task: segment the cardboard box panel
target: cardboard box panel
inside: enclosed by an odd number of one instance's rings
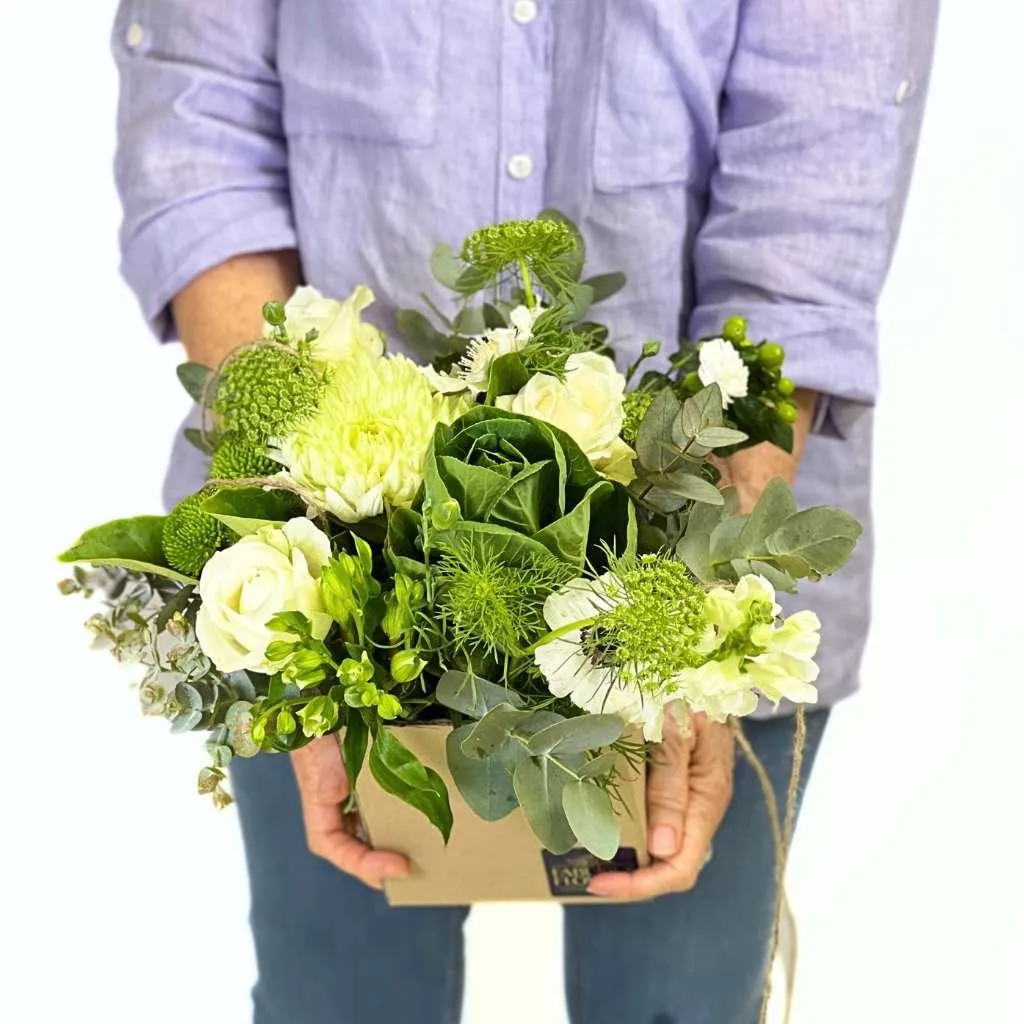
[[[494,901],[542,901],[568,903],[600,902],[584,892],[590,876],[603,868],[601,862],[581,848],[559,856],[542,849],[519,808],[499,822],[482,821],[463,800],[447,768],[445,744],[452,727],[446,722],[395,727],[401,742],[444,779],[449,791],[455,824],[447,848],[438,832],[420,812],[381,790],[367,768],[361,773],[356,791],[361,817],[374,847],[404,853],[414,865],[409,878],[390,880],[385,887],[391,905],[458,905]],[[621,815],[622,838],[620,850],[611,867],[624,870],[647,864],[644,771],[634,772],[625,765],[620,792],[632,816]]]

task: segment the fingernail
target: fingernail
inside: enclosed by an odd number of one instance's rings
[[[655,828],[651,836],[650,851],[654,856],[669,856],[675,853],[677,849],[677,837],[676,830],[670,826],[664,825]]]

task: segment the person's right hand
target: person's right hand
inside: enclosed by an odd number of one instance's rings
[[[336,736],[325,736],[290,754],[300,794],[308,847],[311,852],[375,889],[382,889],[384,879],[408,875],[410,868],[407,858],[394,852],[374,850],[355,836],[359,816],[342,814],[349,796],[350,787]]]

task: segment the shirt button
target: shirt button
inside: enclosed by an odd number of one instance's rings
[[[894,102],[898,105],[902,104],[910,95],[913,89],[913,81],[909,78],[905,78],[899,84],[896,90],[894,98]]]
[[[532,158],[528,155],[524,154],[515,154],[509,160],[507,166],[507,171],[511,177],[518,180],[522,180],[527,178],[533,173],[534,165]]]
[[[516,0],[513,6],[512,12],[512,16],[515,21],[522,25],[528,24],[536,19],[538,12],[538,7],[535,0]]]
[[[138,22],[133,22],[126,31],[125,36],[125,41],[127,46],[134,49],[141,45],[145,36],[145,32],[143,26]]]

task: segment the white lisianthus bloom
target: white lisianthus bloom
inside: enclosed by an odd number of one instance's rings
[[[624,485],[632,481],[635,475],[633,468],[634,451],[620,436],[624,418],[623,403],[626,381],[609,357],[592,352],[571,354],[566,362],[564,381],[550,374],[535,374],[516,395],[504,396],[497,400],[498,407],[547,422],[561,429],[576,441],[598,471]]]
[[[344,302],[327,298],[316,289],[308,286],[299,287],[285,305],[286,319],[285,328],[290,338],[295,341],[305,338],[313,328],[318,334],[310,349],[314,359],[324,362],[335,362],[358,352],[377,357],[384,354],[384,341],[382,333],[374,325],[361,321],[360,313],[374,302],[374,293],[367,287],[360,284]],[[266,324],[264,334],[271,337],[274,329]]]
[[[225,672],[248,669],[269,673],[279,668],[266,660],[266,647],[274,640],[288,639],[290,635],[268,629],[266,623],[276,615],[288,611],[302,612],[311,622],[313,636],[321,639],[327,635],[331,621],[325,610],[318,580],[331,555],[330,539],[307,518],[295,518],[281,527],[267,526],[238,540],[234,545],[214,554],[202,570],[198,587],[201,603],[196,622],[196,635],[201,648],[219,670]]]
[[[616,714],[628,724],[641,725],[646,740],[657,742],[662,738],[664,708],[670,697],[660,700],[642,692],[638,686],[623,683],[610,667],[596,665],[583,651],[583,627],[568,631],[538,647],[533,656],[554,697],[569,697],[573,704],[590,713]],[[607,573],[595,579],[578,578],[547,597],[544,607],[545,621],[553,631],[577,623],[586,622],[626,599],[613,574]]]
[[[698,375],[704,387],[716,382],[721,391],[724,408],[728,408],[733,399],[747,396],[750,371],[733,345],[723,338],[708,340],[700,345]]]
[[[344,522],[353,523],[381,513],[387,507],[410,506],[422,481],[424,456],[438,422],[450,423],[470,406],[468,397],[448,397],[434,392],[418,367],[404,356],[393,355],[378,359],[357,356],[338,364],[314,413],[300,420],[291,434],[274,445],[274,456],[287,467],[288,475],[309,500],[328,510]]]
[[[733,656],[721,661],[710,661],[699,667],[686,670],[676,678],[679,695],[694,712],[703,713],[715,721],[724,721],[731,716],[743,716],[752,713],[757,708],[758,698],[751,688],[752,682],[742,670],[742,660],[740,656]]]
[[[770,700],[777,704],[782,698],[797,703],[816,703],[818,694],[814,685],[820,670],[814,661],[820,642],[820,622],[816,614],[810,611],[801,611],[791,616],[778,626],[760,624],[751,629],[751,642],[765,649],[763,653],[748,659],[745,664],[745,670],[753,685]]]

